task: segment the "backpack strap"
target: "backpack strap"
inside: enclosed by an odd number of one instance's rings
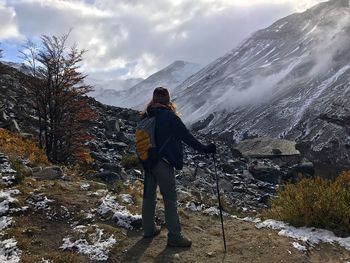
[[[170,135],[159,149],[158,152],[159,153],[161,153],[170,140],[172,136],[173,135]],[[155,127],[157,128],[157,124],[158,120],[157,116],[155,116],[156,118],[156,123]]]
[[[171,134],[159,149],[159,153],[161,153],[172,137],[172,136]]]

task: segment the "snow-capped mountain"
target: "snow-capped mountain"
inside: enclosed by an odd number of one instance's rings
[[[184,119],[190,124],[202,119],[206,120],[196,124],[196,128],[202,132],[218,134],[238,141],[249,135],[273,136],[311,142],[310,155],[329,163],[339,163],[350,167],[350,13],[349,0],[332,0],[318,5],[304,12],[291,15],[276,22],[269,27],[257,32],[235,49],[207,66],[176,88],[175,98]]]
[[[141,78],[133,78],[124,80],[122,79],[111,79],[107,80],[95,79],[90,79],[90,77],[88,83],[94,87],[94,91],[89,94],[89,95],[93,97],[97,100],[105,104],[112,105],[113,105],[119,100],[118,95],[120,91],[124,91],[129,89],[144,80]]]
[[[197,64],[183,61],[176,61],[171,64],[165,68],[153,74],[144,80],[134,86],[130,88],[125,90],[112,93],[108,93],[108,98],[102,100],[100,96],[96,96],[96,100],[101,100],[101,102],[121,107],[131,108],[139,110],[143,109],[152,96],[152,93],[155,87],[162,86],[166,87],[172,92],[174,88],[184,81],[186,79],[198,71],[201,67]]]
[[[31,72],[30,68],[23,63],[14,62],[8,61],[0,61],[0,63],[1,63],[7,66],[14,68],[19,71],[27,75],[30,75],[31,73]]]

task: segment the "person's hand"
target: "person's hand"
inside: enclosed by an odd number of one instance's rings
[[[206,149],[206,153],[214,153],[215,155],[216,151],[216,145],[213,143],[209,143],[211,144],[207,145]]]

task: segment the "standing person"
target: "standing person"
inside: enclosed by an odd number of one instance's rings
[[[158,156],[156,164],[152,166],[152,168],[145,172],[144,190],[142,212],[144,234],[144,238],[157,236],[161,231],[161,227],[155,224],[156,189],[158,184],[163,198],[165,210],[165,219],[168,232],[168,238],[167,245],[174,247],[191,247],[192,241],[182,235],[180,223],[177,208],[177,199],[175,183],[175,173],[174,169],[179,170],[183,168],[183,149],[182,142],[199,151],[205,153],[216,153],[216,148],[215,144],[203,145],[191,134],[177,114],[175,105],[170,100],[170,96],[168,90],[162,87],[159,87],[154,90],[152,99],[143,113],[143,118],[155,116],[156,120],[155,133],[155,137],[156,145],[162,149]]]

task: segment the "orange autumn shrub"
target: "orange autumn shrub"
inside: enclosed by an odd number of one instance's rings
[[[32,164],[39,165],[48,165],[49,163],[44,150],[39,148],[33,140],[24,139],[19,135],[15,133],[10,132],[4,129],[0,128],[0,152],[3,152],[11,158],[19,159],[28,159]]]

